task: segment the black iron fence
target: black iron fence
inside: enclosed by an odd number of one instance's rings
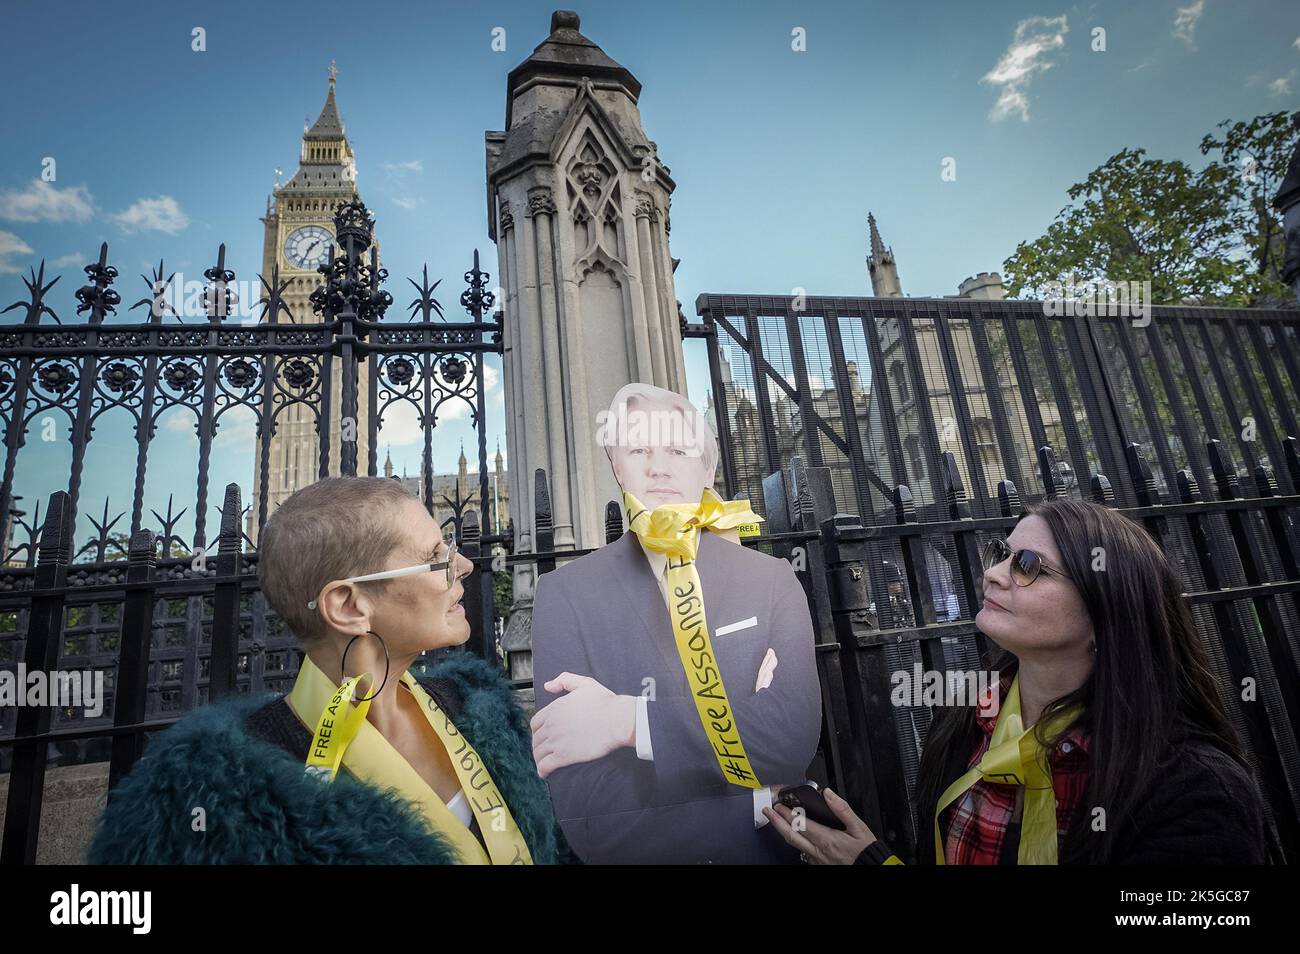
[[[1193,612],[1270,806],[1270,819],[1289,854],[1300,846],[1297,639],[1300,544],[1293,516],[1300,501],[1295,314],[1159,309],[1148,327],[1100,319],[1050,319],[1033,303],[808,298],[798,313],[783,299],[704,297],[691,334],[706,337],[713,379],[711,402],[720,439],[723,492],[749,499],[768,521],[746,544],[791,561],[806,590],[815,624],[825,723],[814,776],[847,792],[876,830],[909,855],[915,836],[911,805],[929,709],[890,704],[891,675],[915,666],[941,671],[978,669],[983,640],[971,621],[980,599],[979,547],[987,534],[1004,534],[1027,502],[1069,493],[1117,506],[1152,532],[1181,571]],[[268,611],[259,592],[239,485],[226,487],[217,544],[203,557],[203,533],[177,558],[171,513],[154,528],[133,524],[124,560],[107,551],[107,511],[94,546],[73,546],[76,482],[51,496],[41,524],[28,528],[25,564],[0,569],[0,668],[103,670],[108,694],[98,719],[75,710],[27,707],[0,728],[0,752],[10,783],[1,858],[19,862],[35,859],[46,766],[106,759],[112,783],[140,756],[147,738],[193,706],[231,693],[289,689],[300,658],[293,638]],[[186,359],[208,387],[241,347],[254,349],[262,383],[303,353],[314,354],[322,376],[344,351],[370,363],[372,395],[393,384],[391,357],[404,353],[427,407],[448,394],[431,390],[443,359],[480,360],[492,323],[382,325],[338,313],[317,326],[238,329],[268,336],[253,343],[231,340],[219,319],[193,330]],[[86,445],[103,393],[98,384],[128,347],[154,349],[136,357],[157,385],[178,342],[152,321],[133,345],[95,328],[42,326],[39,293],[34,293],[21,339],[8,388],[58,363],[71,366],[78,399],[65,402]],[[473,650],[493,658],[497,652],[496,576],[530,562],[539,574],[586,551],[554,551],[545,476],[538,472],[534,553],[513,554],[513,534],[484,534],[479,511],[461,501],[454,514],[462,550],[481,570],[466,581]],[[11,389],[5,400],[9,473],[33,405]],[[622,509],[612,502],[606,510],[607,541],[623,533]],[[201,421],[216,421],[211,401],[194,402]],[[1256,701],[1243,701],[1239,688],[1246,678],[1257,684]],[[477,269],[469,274],[471,306],[483,287]],[[321,474],[330,472],[329,443],[321,440]],[[342,472],[356,473],[356,454],[339,461]],[[328,418],[328,388],[313,405]],[[138,468],[149,454],[147,436],[139,445]],[[370,402],[373,439],[379,402]]]
[[[708,347],[712,384],[710,404],[721,445],[721,491],[763,503],[762,480],[800,459],[822,474],[830,507],[817,511],[830,609],[807,581],[819,622],[838,644],[842,682],[823,685],[833,702],[845,788],[886,839],[906,853],[916,844],[911,802],[930,713],[926,707],[890,704],[891,677],[895,672],[978,670],[985,642],[971,622],[981,600],[978,553],[986,535],[1006,533],[1025,504],[1065,494],[1113,505],[1149,530],[1180,572],[1201,635],[1220,679],[1226,706],[1269,801],[1271,821],[1288,855],[1300,850],[1300,612],[1299,457],[1296,450],[1299,312],[1156,307],[1151,316],[1050,317],[1043,303],[1027,302],[703,295],[696,302],[704,323],[685,328]]]
[[[175,412],[191,415],[198,439],[192,540],[183,540],[173,532],[178,514],[154,515],[165,530],[163,544],[195,555],[207,542],[208,490],[215,440],[222,425],[241,413],[254,419],[256,438],[249,485],[257,504],[246,525],[256,535],[267,520],[269,505],[315,477],[376,472],[383,419],[401,407],[412,409],[424,434],[420,481],[426,506],[434,512],[433,436],[444,404],[465,402],[478,438],[477,501],[489,505],[483,357],[502,350],[500,313],[485,320],[495,301],[475,252],[460,301],[472,320],[447,322],[424,272],[406,322],[385,319],[393,298],[381,285],[388,279],[372,242],[373,218],[355,197],[335,213],[336,240],[308,299],[305,277],[258,276],[263,293],[254,320],[236,319],[235,273],[225,267],[224,244],[202,290],[202,313],[197,320],[174,309],[175,288],[162,263],[145,282],[150,294],[130,308],[148,308],[148,321],[133,324],[112,320],[122,297],[112,287],[118,275],[103,244],[98,262],[84,268],[90,281],[76,292],[79,313],[89,312],[85,324],[64,324],[47,297],[59,278],[46,282],[44,265],[26,281],[29,297],[3,310],[22,310],[22,323],[0,327],[0,417],[5,427],[5,458],[0,490],[4,566],[32,560],[37,516],[29,525],[15,505],[15,478],[32,424],[57,432],[65,421],[71,454],[67,491],[75,522],[94,432],[128,424],[134,433],[134,477],[129,526],[115,538],[107,499],[102,521],[92,521],[101,536],[76,552],[117,550],[145,524],[146,483],[160,419]],[[284,446],[292,439],[312,452],[284,460]],[[446,500],[456,520],[471,499]],[[286,297],[310,308],[313,314],[292,314]]]
[[[258,553],[246,551],[241,490],[234,482],[226,488],[215,551],[199,570],[193,558],[159,558],[160,533],[145,527],[131,537],[126,560],[79,564],[72,563],[70,494],[60,490],[50,496],[32,566],[7,571],[0,589],[0,618],[18,622],[7,636],[7,656],[19,656],[22,668],[8,666],[11,672],[100,671],[105,675],[101,712],[91,717],[82,706],[19,706],[12,731],[0,733],[0,756],[10,781],[0,863],[33,863],[38,848],[47,767],[107,761],[110,790],[143,754],[150,735],[173,724],[190,709],[232,695],[290,691],[303,656],[297,639],[267,605],[257,583]],[[518,566],[534,565],[541,573],[591,550],[554,551],[549,493],[544,472],[536,472],[536,551],[513,554],[513,537],[499,539],[482,534],[477,510],[459,513],[459,552],[477,567],[463,582],[470,630],[467,650],[500,662],[501,615],[493,597],[499,575],[511,576]],[[623,533],[622,510],[612,500],[607,506],[607,542]],[[531,689],[531,679],[517,679],[516,688]]]
[[[259,314],[239,316],[236,276],[225,264],[224,245],[204,278],[197,316],[176,308],[178,285],[162,264],[144,280],[148,293],[127,310],[147,309],[145,320],[132,324],[116,314],[122,300],[105,244],[75,294],[82,323],[65,323],[54,306],[44,264],[26,282],[29,297],[6,308],[18,321],[0,327],[0,413],[6,442],[0,500],[0,670],[13,677],[36,671],[97,672],[103,675],[104,708],[91,718],[83,707],[0,705],[0,773],[10,773],[3,859],[32,860],[46,767],[112,759],[114,780],[139,752],[143,734],[226,692],[287,688],[298,666],[294,638],[267,609],[255,585],[255,541],[274,505],[298,487],[330,474],[377,474],[384,421],[402,404],[412,409],[423,436],[420,477],[407,482],[464,546],[511,544],[513,528],[501,519],[488,483],[483,357],[502,350],[500,317],[476,251],[460,302],[470,320],[448,322],[424,271],[406,321],[386,315],[392,302],[373,242],[373,218],[356,197],[335,210],[335,241],[317,277],[260,275]],[[476,483],[439,496],[431,457],[434,432],[448,404],[463,402],[478,439]],[[208,497],[219,429],[241,413],[253,418],[256,434],[248,465],[250,495],[231,484],[219,509]],[[86,478],[109,470],[134,473],[129,508],[106,498],[89,541],[75,534]],[[159,474],[193,466],[195,495],[190,504],[161,513],[145,505]],[[159,452],[159,424],[179,414],[197,433],[197,462],[164,459]],[[70,456],[65,489],[44,498],[61,475],[29,456],[28,435],[36,427],[44,438],[65,437]],[[36,469],[41,492],[33,515],[22,510],[14,487]],[[492,618],[493,588],[474,586],[475,625]],[[216,509],[222,522],[219,541],[211,542],[207,516]],[[476,645],[487,654],[496,643],[478,630]],[[179,522],[192,505],[192,532],[182,535]]]

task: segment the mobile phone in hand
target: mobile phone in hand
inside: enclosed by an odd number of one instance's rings
[[[845,830],[845,826],[831,810],[827,804],[822,793],[814,786],[810,784],[782,788],[778,795],[778,801],[792,810],[799,808],[803,809],[806,818],[836,830]]]

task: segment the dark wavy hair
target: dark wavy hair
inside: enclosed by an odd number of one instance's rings
[[[1079,703],[1082,713],[1054,738],[1038,738],[1049,749],[1072,726],[1081,726],[1090,734],[1088,779],[1081,803],[1060,849],[1062,863],[1106,864],[1114,857],[1117,835],[1154,783],[1172,745],[1195,736],[1222,750],[1250,771],[1224,705],[1179,580],[1159,546],[1143,528],[1112,509],[1088,502],[1064,498],[1041,502],[1026,511],[1046,521],[1061,555],[1061,568],[1078,589],[1092,624],[1096,643],[1095,667],[1080,688],[1047,704],[1035,726],[1038,732],[1053,713]],[[965,772],[980,735],[975,707],[939,708],[932,723],[919,768],[916,803],[918,814],[918,860],[925,864],[934,861],[933,820],[935,808],[945,788]],[[1000,652],[985,665],[999,672],[1014,672],[1017,662],[1012,653]],[[1095,807],[1103,807],[1108,823],[1103,831],[1094,831],[1087,820]],[[1104,548],[1105,571],[1092,569],[1096,547]]]

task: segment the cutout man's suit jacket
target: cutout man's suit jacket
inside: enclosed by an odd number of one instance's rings
[[[668,606],[636,537],[630,530],[617,540],[538,578],[531,635],[538,710],[555,699],[542,685],[563,671],[593,677],[617,695],[651,695],[648,710],[653,760],[640,760],[634,747],[623,747],[598,760],[558,769],[547,777],[557,817],[574,852],[588,863],[783,863],[798,858],[770,824],[755,830],[753,790],[726,782],[698,716],[672,635]],[[725,540],[708,530],[701,532],[697,561],[709,633],[742,741],[761,784],[800,784],[814,756],[820,732],[821,699],[815,661],[812,621],[804,592],[788,562]],[[779,659],[770,687],[754,692],[759,668],[769,647]],[[752,618],[754,623],[717,636],[717,631]]]

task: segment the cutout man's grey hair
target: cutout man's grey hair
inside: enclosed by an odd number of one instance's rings
[[[613,397],[606,413],[603,445],[608,456],[612,456],[611,447],[617,445],[613,438],[618,432],[614,424],[625,412],[624,408],[635,402],[650,403],[671,408],[681,412],[700,449],[706,470],[715,474],[719,455],[717,441],[707,417],[685,397],[675,392],[646,383],[632,382],[619,389]]]

